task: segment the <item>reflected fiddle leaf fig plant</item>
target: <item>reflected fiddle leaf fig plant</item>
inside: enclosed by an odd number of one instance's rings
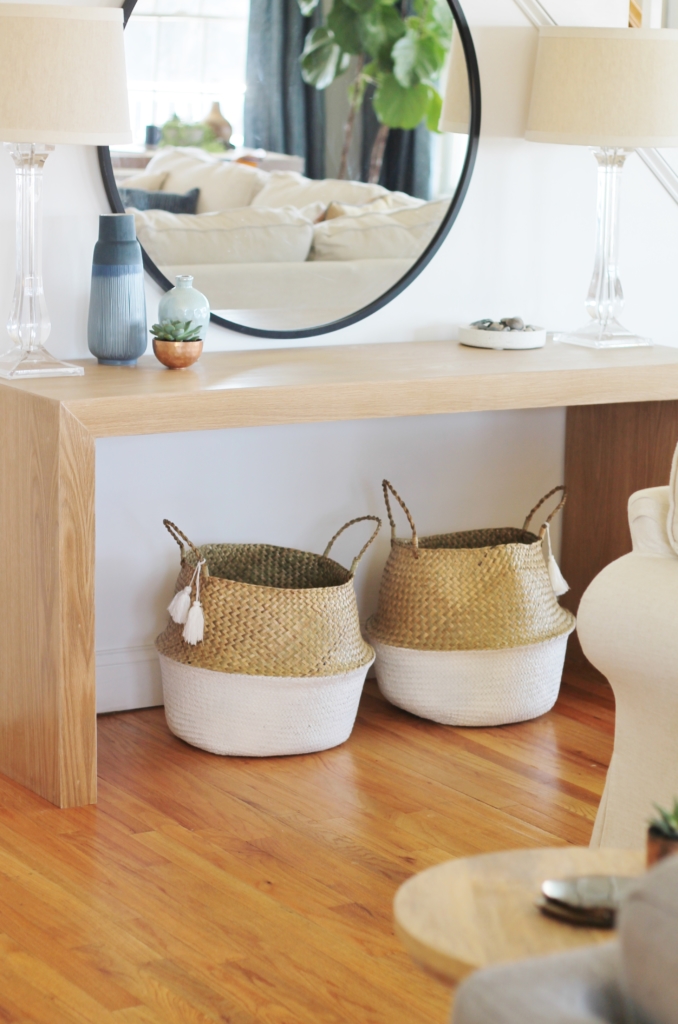
[[[345,125],[339,178],[347,177],[348,157],[357,113],[363,104],[368,86],[374,87],[370,92],[372,107],[380,125],[370,156],[369,182],[378,182],[390,128],[412,129],[424,121],[429,130],[437,132],[442,103],[436,84],[450,46],[453,22],[447,0],[402,0],[401,4],[388,0],[334,0],[325,26],[316,27],[308,33],[300,60],[303,80],[318,89],[325,89],[351,66],[351,58],[355,58],[355,75],[349,87],[349,110]],[[320,0],[298,0],[302,14],[309,17]]]

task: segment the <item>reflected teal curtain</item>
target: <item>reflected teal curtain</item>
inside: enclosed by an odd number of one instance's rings
[[[379,179],[379,184],[392,191],[402,191],[412,196],[426,200],[430,200],[431,168],[431,136],[427,126],[423,124],[412,130],[390,129]],[[369,164],[372,147],[379,125],[371,107],[364,106],[363,111],[363,144],[362,177],[366,182],[369,171]]]
[[[426,200],[430,200],[431,172],[431,134],[424,123],[412,130],[391,129],[387,140],[379,182],[383,186],[393,191],[402,191],[412,196]],[[367,179],[372,148],[379,126],[371,101],[372,90],[367,93],[362,110],[362,159],[361,170],[363,181]]]
[[[325,175],[325,110],[323,93],[305,84],[301,77],[299,61],[307,32],[322,21],[318,7],[311,18],[303,18],[296,0],[250,0],[244,127],[245,145],[304,157],[306,176],[322,179]]]

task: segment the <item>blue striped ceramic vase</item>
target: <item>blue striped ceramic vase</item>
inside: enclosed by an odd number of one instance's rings
[[[99,238],[94,249],[88,325],[88,347],[101,364],[114,365],[134,365],[147,348],[147,326],[142,251],[136,236],[134,217],[130,214],[100,215],[99,222]]]

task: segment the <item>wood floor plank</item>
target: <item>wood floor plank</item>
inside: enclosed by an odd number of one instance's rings
[[[398,885],[412,874],[447,858],[500,849],[588,842],[611,751],[615,708],[607,684],[569,674],[554,711],[536,721],[493,729],[451,729],[413,717],[389,705],[368,682],[353,736],[343,747],[313,755],[272,759],[218,758],[190,747],[169,734],[161,709],[105,716],[99,719],[99,805],[62,811],[0,776],[0,1024],[388,1024],[426,1024],[447,1019],[451,993],[411,964],[392,928],[391,902]]]

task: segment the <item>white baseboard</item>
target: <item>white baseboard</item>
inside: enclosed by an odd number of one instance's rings
[[[163,700],[159,664],[157,653],[153,644],[137,647],[97,651],[96,658],[97,713],[103,713],[155,706],[163,704]]]

